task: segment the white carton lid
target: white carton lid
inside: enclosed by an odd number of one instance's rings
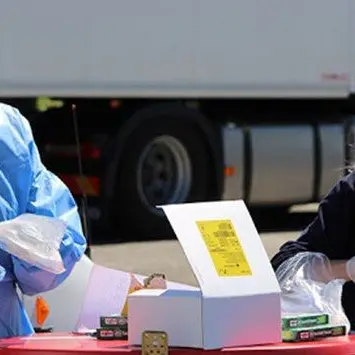
[[[160,206],[164,211],[185,253],[199,284],[204,297],[233,297],[264,293],[280,293],[280,288],[266,252],[245,203],[241,200],[231,201],[207,202]]]

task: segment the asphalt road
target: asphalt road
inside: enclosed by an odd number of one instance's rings
[[[166,274],[169,280],[173,281],[186,283],[192,285],[196,285],[196,281],[179,243],[175,240],[161,240],[163,241],[141,242],[137,242],[96,246],[92,246],[92,257],[95,262],[104,266],[147,275],[154,272],[162,272]],[[288,240],[296,238],[301,230],[307,225],[314,216],[315,205],[295,208],[302,213],[293,213],[279,218],[275,217],[271,220],[263,221],[258,218],[255,222],[269,257],[275,253],[281,244]]]

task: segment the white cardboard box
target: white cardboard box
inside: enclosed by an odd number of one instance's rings
[[[280,288],[261,240],[244,202],[240,200],[203,203],[196,203],[164,206],[162,207],[184,251],[201,289],[187,290],[141,290],[129,296],[129,345],[140,345],[143,331],[164,331],[168,333],[169,346],[211,349],[281,342],[281,305]]]

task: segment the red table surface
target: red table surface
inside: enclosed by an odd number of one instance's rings
[[[29,354],[48,355],[81,355],[86,353],[102,355],[114,353],[125,355],[140,355],[141,351],[139,347],[134,348],[127,346],[127,341],[101,341],[91,337],[76,335],[57,333],[51,334],[36,334],[30,337],[20,338],[15,338],[0,340],[0,345],[1,355]],[[267,354],[294,355],[292,354],[307,355],[355,355],[355,336],[350,335],[345,337],[338,337],[321,340],[315,342],[293,343],[286,343],[258,346],[242,347],[230,349],[214,350],[205,351],[196,349],[178,348],[172,348],[168,351],[177,355],[199,355],[199,353],[206,352],[210,355],[251,355],[256,354],[260,355]]]

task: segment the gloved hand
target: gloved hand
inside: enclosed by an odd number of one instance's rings
[[[355,256],[354,256],[346,262],[346,272],[350,280],[353,280],[351,281],[355,282]]]
[[[305,279],[309,279],[316,282],[327,283],[334,279],[331,266],[330,261],[326,255],[319,253],[308,253],[307,263],[305,263],[303,271]]]
[[[141,289],[147,288],[154,289],[166,289],[167,287],[166,279],[164,274],[163,274],[156,273],[151,275],[144,280],[144,284],[140,283],[137,279],[133,274],[130,274],[131,280],[130,286],[129,289],[128,294],[127,296],[132,293]],[[123,316],[127,317],[128,315],[128,303],[127,298],[121,312],[121,316]]]
[[[167,284],[165,275],[160,273],[154,273],[144,280],[144,286],[145,288],[156,289],[165,289],[167,288]]]

